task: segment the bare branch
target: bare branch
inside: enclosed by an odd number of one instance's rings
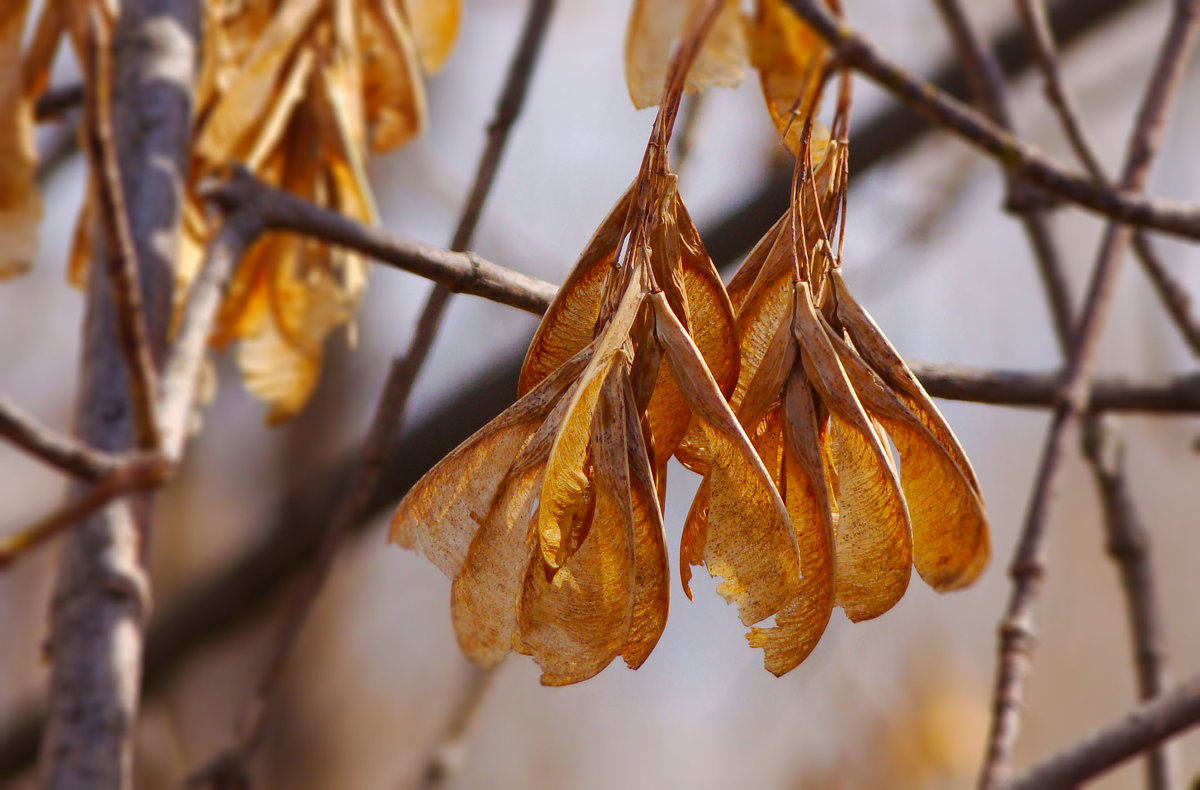
[[[101,222],[108,247],[107,270],[116,307],[117,335],[125,358],[138,445],[144,449],[157,448],[160,439],[155,405],[157,374],[151,352],[147,322],[144,313],[137,252],[133,239],[112,126],[112,97],[111,30],[99,6],[92,5],[87,7],[88,19],[89,81],[86,99],[87,150],[94,178]]]
[[[1029,508],[1010,571],[1014,586],[1000,630],[993,716],[987,754],[979,782],[984,789],[994,787],[1007,777],[1018,732],[1025,677],[1029,672],[1033,647],[1033,617],[1044,573],[1045,532],[1058,481],[1067,434],[1085,410],[1092,391],[1092,375],[1101,330],[1105,324],[1130,231],[1128,227],[1113,223],[1106,229],[1077,328],[1073,333],[1062,385],[1063,396],[1054,411],[1039,464]],[[1120,184],[1123,193],[1139,192],[1143,187],[1196,36],[1198,16],[1196,0],[1179,0],[1175,5],[1155,68],[1148,84],[1130,140],[1129,151]]]
[[[48,654],[52,658],[48,722],[41,745],[40,781],[43,786],[128,788],[131,784],[133,735],[137,721],[144,629],[149,610],[149,585],[145,570],[149,504],[143,496],[119,497],[72,529],[63,549],[52,604]],[[172,268],[188,154],[199,10],[197,0],[126,0],[114,28],[112,102],[120,110],[112,113],[113,144],[121,163],[120,177],[134,253],[126,259],[137,261],[149,347],[156,359],[164,352],[172,302]],[[117,342],[117,302],[104,271],[108,256],[121,251],[99,244],[88,289],[79,397],[78,436],[87,444],[107,451],[126,452],[135,439],[126,363]]]
[[[1069,343],[1072,318],[1072,301],[1058,248],[1054,241],[1043,201],[1034,194],[1036,190],[1025,179],[1010,172],[1007,176],[1008,206],[1018,214],[1030,242],[1050,311],[1052,322],[1061,349],[1065,352]],[[1003,77],[996,62],[982,46],[971,28],[957,0],[934,0],[951,35],[978,103],[991,120],[1007,132],[1014,130],[1006,99]]]
[[[472,664],[468,668],[468,673],[456,704],[444,729],[430,751],[418,786],[427,790],[443,787],[461,767],[464,761],[466,732],[477,713],[501,665],[497,664],[485,669]]]
[[[1001,129],[958,101],[915,77],[882,56],[870,41],[837,21],[817,0],[786,0],[790,6],[832,45],[843,62],[868,76],[890,91],[901,101],[939,127],[952,132],[1052,194],[1127,224],[1142,226],[1193,239],[1200,239],[1200,207],[1180,202],[1149,198],[1126,187],[1116,191],[1099,187],[1089,179],[1069,172],[1038,150]]]
[[[1046,790],[1078,786],[1200,722],[1200,676],[1183,682],[1170,692],[1140,706],[1113,723],[1060,752],[1004,785],[1004,790]]]
[[[157,455],[138,455],[115,467],[84,492],[32,525],[0,539],[0,571],[5,568],[21,556],[38,547],[124,494],[151,488],[161,484],[167,470]]]
[[[1085,421],[1084,446],[1104,507],[1107,548],[1120,573],[1129,615],[1134,659],[1140,698],[1147,701],[1167,691],[1170,682],[1167,672],[1165,638],[1156,578],[1150,558],[1150,535],[1139,515],[1126,472],[1124,443],[1111,418],[1091,417]],[[1147,755],[1147,787],[1153,790],[1168,790],[1178,786],[1178,755],[1164,743]]]
[[[38,459],[67,473],[86,480],[96,480],[111,472],[118,461],[114,456],[92,448],[68,436],[60,434],[39,423],[4,396],[0,394],[0,435]]]
[[[1120,572],[1129,613],[1135,667],[1142,700],[1161,694],[1169,685],[1165,657],[1165,642],[1154,571],[1149,557],[1150,533],[1143,527],[1124,466],[1124,443],[1114,420],[1103,415],[1089,414],[1083,422],[1083,450],[1093,473],[1102,504],[1109,551]],[[1087,138],[1077,110],[1062,81],[1051,30],[1044,5],[1040,0],[1017,0],[1019,16],[1034,49],[1049,100],[1077,157],[1098,184],[1109,183],[1095,152]],[[1136,230],[1132,241],[1136,253],[1171,318],[1194,353],[1200,353],[1200,329],[1191,316],[1187,292],[1171,277],[1157,257],[1146,234]],[[1169,790],[1177,786],[1177,754],[1164,743],[1146,755],[1147,785],[1151,790]]]
[[[48,88],[37,98],[34,111],[36,120],[40,123],[59,120],[62,116],[75,110],[82,106],[85,100],[85,88],[83,84],[77,82]]]
[[[472,253],[452,252],[413,240],[400,238],[315,205],[258,181],[244,170],[237,169],[229,182],[210,188],[210,195],[228,210],[242,208],[257,215],[267,230],[284,230],[306,235],[362,252],[380,262],[427,278],[455,293],[467,293],[538,314],[543,313],[558,288],[554,285],[495,265]]]
[[[1016,0],[1021,21],[1033,46],[1045,85],[1045,91],[1051,105],[1056,112],[1070,144],[1084,168],[1098,185],[1109,187],[1110,183],[1089,140],[1081,122],[1077,108],[1064,86],[1055,53],[1055,46],[1044,4],[1039,0]],[[1142,267],[1163,304],[1167,313],[1194,354],[1200,356],[1200,324],[1192,314],[1191,299],[1186,289],[1173,277],[1157,254],[1148,235],[1140,231],[1134,231],[1133,246]]]

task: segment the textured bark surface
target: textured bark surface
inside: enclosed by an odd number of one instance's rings
[[[150,599],[144,564],[149,526],[149,500],[121,500],[95,515],[70,534],[62,554],[52,607],[49,652],[52,665],[49,723],[42,744],[39,783],[46,788],[122,788],[131,786],[132,744],[141,679],[142,652]],[[113,129],[137,255],[152,353],[161,363],[170,315],[173,262],[191,122],[191,108],[199,9],[194,0],[144,0],[126,3],[114,33]],[[77,434],[94,447],[116,451],[131,447],[133,434],[125,361],[117,340],[115,304],[103,257],[112,253],[101,242],[97,247],[89,282],[77,410]]]

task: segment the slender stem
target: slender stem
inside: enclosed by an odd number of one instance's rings
[[[1150,561],[1150,535],[1139,515],[1124,464],[1124,442],[1112,417],[1090,413],[1084,421],[1084,453],[1092,470],[1103,508],[1108,550],[1120,573],[1129,615],[1134,661],[1141,699],[1148,699],[1162,693],[1169,685],[1165,654],[1165,638],[1154,569]],[[1044,4],[1039,0],[1017,0],[1018,12],[1042,74],[1048,98],[1078,159],[1097,183],[1109,183],[1085,131],[1077,109],[1062,80],[1052,32]],[[1200,329],[1191,315],[1190,300],[1183,288],[1166,271],[1145,233],[1134,231],[1133,247],[1170,317],[1194,353],[1200,353]],[[1152,790],[1171,790],[1178,786],[1178,754],[1166,743],[1146,754],[1147,786]]]
[[[168,468],[157,455],[133,456],[126,462],[114,467],[94,484],[56,510],[27,527],[11,535],[0,537],[0,571],[20,557],[81,522],[85,518],[125,494],[154,487],[160,484]]]
[[[1112,186],[1084,129],[1076,104],[1064,86],[1055,52],[1056,47],[1044,4],[1041,0],[1017,0],[1019,15],[1035,54],[1036,61],[1042,74],[1047,97],[1058,118],[1070,145],[1086,171],[1099,186]],[[1191,300],[1186,288],[1170,273],[1156,251],[1148,235],[1140,230],[1134,233],[1133,244],[1138,260],[1182,338],[1196,356],[1200,356],[1200,323],[1193,314]]]
[[[119,462],[115,456],[95,449],[71,437],[60,434],[38,423],[36,419],[21,409],[4,396],[0,394],[0,435],[33,456],[67,473],[86,480],[96,480],[108,474]]]
[[[1042,202],[1033,194],[1035,190],[1024,177],[1009,172],[1007,182],[1008,196],[1007,203],[1019,216],[1030,243],[1042,282],[1059,346],[1065,353],[1069,344],[1072,318],[1072,302],[1060,255]],[[1006,131],[1013,132],[1014,128],[1007,104],[1003,76],[995,60],[976,37],[957,0],[934,0],[955,45],[977,102],[992,121]]]
[[[1018,735],[1025,678],[1029,672],[1034,640],[1033,617],[1043,578],[1046,526],[1058,486],[1064,448],[1068,434],[1086,409],[1092,388],[1092,376],[1100,333],[1106,321],[1130,232],[1130,228],[1113,222],[1106,230],[1067,360],[1062,385],[1062,397],[1053,414],[1038,469],[1028,511],[1011,568],[1013,589],[1000,630],[991,733],[979,784],[984,788],[996,787],[1010,772],[1013,749]],[[1154,154],[1164,132],[1166,119],[1195,40],[1197,28],[1197,0],[1177,0],[1132,133],[1127,158],[1120,185],[1124,193],[1138,193],[1144,186]]]
[[[443,787],[459,769],[464,761],[464,743],[467,731],[493,682],[501,664],[497,664],[485,669],[471,664],[467,669],[468,674],[444,730],[427,755],[425,766],[418,786],[426,790]]]
[[[111,86],[112,82],[111,39],[109,25],[98,5],[88,6],[90,76],[86,98],[86,127],[87,149],[95,182],[99,213],[108,248],[107,267],[116,306],[117,336],[125,358],[138,445],[144,449],[156,448],[160,441],[155,404],[157,377],[143,305],[137,250],[134,242],[112,127]]]
[[[823,38],[828,41],[845,64],[863,73],[890,91],[903,103],[939,127],[956,134],[982,151],[1000,160],[1009,169],[1020,174],[1051,194],[1127,224],[1142,226],[1189,238],[1200,239],[1200,206],[1146,197],[1126,187],[1116,190],[1099,187],[1088,178],[1069,172],[1044,154],[993,124],[958,101],[910,74],[881,55],[875,46],[864,37],[839,22],[816,0],[785,0]]]
[[[431,280],[450,292],[470,294],[538,314],[544,312],[558,289],[555,285],[494,264],[471,252],[454,252],[413,240],[397,237],[301,199],[263,183],[244,170],[236,169],[231,181],[209,187],[210,196],[229,211],[242,208],[247,217],[254,216],[269,230],[286,230],[356,250],[382,263]]]
[[[1171,692],[1144,703],[1119,719],[1073,745],[1059,751],[1055,755],[1005,784],[1003,790],[1051,790],[1057,788],[1075,787],[1150,749],[1200,722],[1200,677],[1194,677],[1176,686]]]

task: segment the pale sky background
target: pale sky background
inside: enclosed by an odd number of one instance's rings
[[[979,584],[964,592],[937,596],[915,577],[904,600],[879,620],[852,626],[838,609],[817,651],[782,680],[762,670],[760,653],[747,647],[735,614],[700,577],[693,604],[673,582],[671,618],[656,651],[636,674],[616,662],[595,679],[566,689],[541,688],[536,665],[521,655],[506,661],[468,734],[455,788],[874,787],[868,765],[891,766],[890,786],[900,786],[909,754],[923,755],[942,774],[921,774],[916,786],[961,788],[974,778],[989,705],[996,625],[1009,591],[1005,571],[1024,511],[1045,421],[1043,413],[946,402],[942,407],[976,466],[993,525],[994,560]],[[381,523],[351,544],[292,660],[276,738],[282,749],[264,787],[409,787],[447,717],[468,669],[450,630],[448,581],[420,556],[384,545]],[[912,359],[1049,371],[1058,360],[1030,252],[1018,224],[998,211],[1003,185],[995,164],[938,135],[904,158],[874,171],[851,190],[845,267],[852,288],[901,351]],[[514,131],[475,246],[485,258],[548,280],[562,281],[588,237],[636,173],[654,114],[631,108],[620,64],[628,2],[561,0],[524,114]],[[272,504],[284,463],[314,468],[362,435],[390,355],[404,347],[428,286],[414,277],[378,268],[365,301],[358,349],[321,384],[336,428],[298,444],[261,424],[262,413],[222,362],[222,389],[187,467],[188,486],[165,501],[157,540],[160,597],[220,566],[248,543]],[[1124,603],[1103,540],[1090,472],[1073,456],[1051,526],[1050,569],[1037,619],[1040,640],[1018,759],[1022,766],[1121,714],[1135,699]],[[523,1],[467,0],[463,31],[446,68],[429,81],[431,117],[426,137],[370,166],[387,229],[438,245],[447,243],[525,10]],[[83,169],[74,161],[49,180],[41,260],[30,277],[0,287],[0,390],[57,427],[70,425],[82,298],[62,281]],[[1198,470],[1196,419],[1126,418],[1130,475],[1154,544],[1171,664],[1178,678],[1200,668]],[[230,720],[261,663],[265,620],[193,658],[147,711],[142,748],[150,773],[175,780],[227,742]],[[774,140],[753,75],[740,90],[711,90],[703,103],[680,191],[702,231],[752,192],[771,164]],[[1170,4],[1155,0],[1074,49],[1064,71],[1111,173],[1119,167],[1131,118]],[[536,320],[514,309],[457,296],[413,401],[413,421],[433,411],[452,388],[529,341]],[[0,714],[43,693],[46,672],[39,662],[54,550],[0,575]],[[1142,379],[1195,370],[1131,258],[1103,348],[1101,370]],[[930,3],[847,0],[847,16],[897,60],[918,71],[941,60],[949,46]],[[1198,69],[1192,67],[1151,186],[1152,194],[1200,201]],[[10,530],[52,507],[63,491],[59,479],[0,444],[0,530]],[[1064,210],[1055,225],[1078,294],[1094,259],[1100,223],[1090,215]],[[1018,84],[1011,101],[1023,135],[1066,161],[1057,126],[1032,78]],[[676,466],[671,472],[666,517],[673,578],[679,532],[698,478]],[[1162,254],[1194,292],[1200,287],[1198,247],[1163,241]],[[986,30],[1012,20],[1011,5],[973,0],[967,8]],[[887,99],[859,81],[854,117],[865,120]],[[1200,739],[1181,741],[1185,778],[1200,772]],[[1140,786],[1140,763],[1095,785],[1107,789]],[[933,212],[928,237],[913,238],[911,228]]]

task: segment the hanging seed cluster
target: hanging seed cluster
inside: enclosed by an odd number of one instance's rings
[[[666,626],[670,574],[662,520],[667,462],[672,456],[704,477],[685,524],[678,558],[687,595],[693,565],[719,579],[716,591],[736,606],[751,646],[763,649],[766,669],[781,675],[801,663],[818,642],[835,605],[856,622],[882,615],[904,595],[913,567],[936,590],[951,590],[973,582],[990,556],[987,523],[977,481],[959,443],[911,371],[864,309],[850,296],[839,269],[847,169],[848,83],[845,79],[829,135],[813,124],[827,75],[825,49],[781,1],[761,0],[751,24],[743,24],[736,2],[635,1],[627,42],[626,65],[631,97],[641,107],[661,99],[651,138],[637,176],[591,239],[535,333],[521,373],[518,401],[440,462],[411,489],[392,518],[390,540],[423,553],[452,580],[451,614],[460,646],[471,659],[490,666],[512,651],[533,656],[547,685],[569,684],[592,677],[619,656],[633,669],[645,661]],[[746,61],[748,34],[771,116],[797,162],[790,208],[753,250],[728,286],[723,286],[677,190],[666,154],[681,94],[713,84],[737,84]]]

